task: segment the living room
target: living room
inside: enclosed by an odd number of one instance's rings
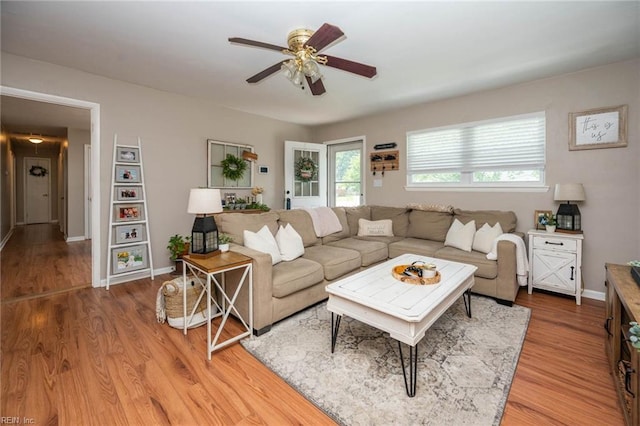
[[[99,221],[95,224],[99,237],[99,286],[106,275],[107,228],[113,135],[131,139],[141,137],[144,149],[153,257],[157,270],[166,271],[171,265],[165,247],[168,236],[176,233],[189,234],[194,217],[186,212],[188,189],[206,185],[206,139],[253,144],[262,164],[268,165],[271,173],[256,176],[255,185],[265,187],[264,202],[276,209],[284,205],[283,140],[292,140],[318,143],[364,135],[368,153],[376,143],[397,142],[402,165],[399,171],[386,173],[379,188],[368,176],[365,189],[367,204],[401,206],[414,202],[443,204],[471,210],[482,209],[513,210],[518,218],[518,231],[525,232],[534,226],[534,210],[557,210],[558,204],[552,197],[555,183],[579,182],[585,186],[586,200],[580,204],[585,240],[583,258],[584,298],[604,300],[604,262],[621,263],[640,258],[640,236],[634,227],[640,217],[639,129],[637,124],[640,117],[640,58],[636,57],[537,79],[426,102],[419,102],[391,110],[324,124],[309,125],[282,121],[225,107],[207,99],[154,89],[152,84],[127,82],[5,51],[3,41],[2,64],[2,86],[93,102],[100,105],[100,138],[97,146],[100,160]],[[404,168],[406,133],[410,131],[527,113],[545,111],[547,129],[545,183],[549,190],[537,192],[507,192],[407,191]],[[618,105],[628,105],[628,146],[622,148],[569,151],[569,113]],[[238,70],[231,78],[243,80],[254,72],[254,68]],[[1,240],[6,237],[11,226],[3,213]],[[228,36],[253,36],[240,26],[237,33]],[[7,192],[2,191],[2,205],[8,205]],[[276,60],[268,57],[265,66]],[[246,90],[261,90],[259,85]],[[291,96],[300,94],[291,88]],[[6,159],[3,152],[3,173]]]

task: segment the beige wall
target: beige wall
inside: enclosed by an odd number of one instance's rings
[[[640,180],[638,168],[640,161],[640,60],[635,60],[591,69],[566,75],[411,107],[342,123],[313,128],[313,141],[318,142],[340,139],[357,135],[366,135],[369,153],[375,144],[393,141],[399,144],[401,162],[400,171],[385,173],[382,188],[373,188],[373,177],[369,172],[366,184],[367,204],[402,205],[411,202],[427,202],[449,204],[466,209],[490,209],[513,210],[519,218],[518,230],[525,232],[532,227],[534,210],[540,209],[557,210],[559,204],[553,201],[553,188],[556,183],[579,182],[584,184],[587,200],[580,204],[585,238],[583,262],[585,289],[604,292],[604,262],[623,263],[640,257],[640,209],[638,199]],[[407,131],[531,112],[546,111],[547,123],[547,162],[546,181],[551,190],[542,193],[494,192],[409,192],[405,190],[406,138]],[[628,104],[628,148],[568,151],[568,114],[573,111]]]
[[[155,269],[170,266],[166,245],[169,236],[176,233],[189,234],[194,218],[186,212],[189,188],[206,185],[206,138],[253,145],[259,157],[258,163],[270,166],[269,175],[256,175],[255,185],[265,187],[264,200],[268,205],[282,206],[283,170],[283,140],[310,140],[311,133],[308,128],[220,107],[205,100],[190,98],[105,78],[78,71],[9,54],[3,52],[1,66],[2,85],[93,102],[100,104],[101,120],[101,186],[101,220],[102,254],[101,277],[105,278],[110,185],[114,134],[118,133],[119,143],[135,143],[137,136],[142,139],[144,165],[154,263]]]

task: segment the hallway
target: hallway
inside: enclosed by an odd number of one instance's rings
[[[3,304],[20,300],[29,299],[59,293],[73,289],[91,287],[91,240],[67,243],[64,239],[58,224],[33,224],[16,227],[10,239],[0,253],[0,298]]]

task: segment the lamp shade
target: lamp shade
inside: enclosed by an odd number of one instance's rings
[[[188,213],[195,214],[209,214],[218,213],[223,211],[221,200],[221,194],[219,189],[207,188],[192,188],[190,192],[188,204]]]
[[[566,184],[556,184],[555,188],[554,199],[556,201],[585,201],[585,193],[583,185],[580,183],[568,183]]]

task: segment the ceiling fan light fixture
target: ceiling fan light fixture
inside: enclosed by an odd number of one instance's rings
[[[317,83],[315,82],[323,77],[318,66],[316,62],[311,59],[307,59],[304,63],[302,68],[305,75],[311,79],[312,83]]]

